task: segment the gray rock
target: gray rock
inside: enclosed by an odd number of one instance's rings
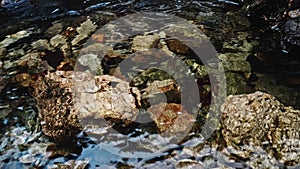
[[[56,35],[60,33],[63,29],[64,26],[63,25],[61,22],[56,22],[52,23],[53,25],[46,30],[45,33],[47,35],[51,37]]]
[[[89,19],[86,20],[86,21],[82,23],[79,27],[76,28],[76,30],[78,33],[74,39],[73,39],[71,43],[73,44],[71,45],[75,45],[77,44],[81,41],[86,38],[93,32],[94,32],[97,27],[97,25],[96,25]]]
[[[35,160],[36,162],[36,158],[31,154],[26,154],[22,156],[18,159],[21,163],[28,164],[32,164]]]
[[[25,53],[23,49],[14,49],[10,51],[7,55],[7,57],[11,58],[15,58],[22,57]]]
[[[66,43],[66,38],[63,36],[59,34],[56,35],[50,39],[50,44],[54,47],[63,46],[61,45],[66,45],[67,41]]]
[[[15,34],[7,35],[5,39],[4,40],[0,42],[0,46],[1,48],[6,47],[15,42],[25,37],[27,37],[32,34],[32,32],[29,28],[28,30],[23,30],[16,33]]]
[[[151,48],[157,47],[156,46],[160,38],[160,36],[156,34],[154,35],[149,35],[139,36],[141,35],[136,36],[133,40],[132,49],[134,51],[146,51],[150,49]]]
[[[31,44],[32,48],[40,51],[51,50],[53,49],[51,48],[49,43],[47,39],[40,39],[36,41]]]

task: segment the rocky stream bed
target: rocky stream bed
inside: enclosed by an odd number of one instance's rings
[[[275,6],[269,0],[255,1],[178,1],[102,1],[98,0],[69,2],[55,0],[51,1],[20,0],[14,1],[1,0],[0,12],[0,66],[0,168],[198,168],[300,168],[300,108],[299,47],[300,1],[294,0],[279,1]],[[216,51],[208,53],[218,59],[217,65],[211,66],[211,61],[198,59],[195,46],[208,51],[212,49],[212,44]],[[164,29],[158,29],[149,23],[149,17],[152,22],[175,20],[177,24],[163,25]],[[185,39],[174,38],[183,36],[195,39],[197,43],[187,46]],[[126,24],[131,24],[133,35],[128,36],[124,30]],[[137,12],[151,12],[152,18],[146,13],[133,15]],[[133,18],[117,20],[132,14]],[[136,21],[140,14],[146,16],[141,19]],[[201,30],[204,34],[197,34],[197,30]],[[144,65],[152,65],[145,69]]]

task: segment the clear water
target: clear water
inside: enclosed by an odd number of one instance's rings
[[[145,159],[123,158],[107,151],[84,136],[73,146],[57,145],[53,148],[49,148],[50,142],[39,132],[29,132],[27,129],[31,127],[28,123],[28,117],[33,117],[37,115],[37,111],[34,107],[31,96],[28,93],[28,88],[21,87],[17,84],[10,82],[8,83],[14,84],[2,89],[1,85],[6,83],[17,74],[27,71],[16,68],[9,70],[0,70],[0,89],[1,93],[0,100],[0,110],[1,115],[9,114],[2,119],[0,125],[0,134],[1,138],[0,153],[0,168],[41,168],[46,167],[50,168],[74,160],[78,163],[88,161],[89,165],[86,168],[127,168],[131,167],[142,168],[174,168],[174,164],[178,161],[184,159],[191,159],[202,162],[205,167],[210,168],[224,167],[233,168],[250,168],[246,163],[239,159],[235,159],[230,156],[228,152],[223,152],[214,148],[207,146],[200,151],[192,153],[194,146],[200,144],[207,145],[201,138],[197,137],[197,133],[192,134],[188,140],[163,154],[154,158]],[[122,0],[105,1],[101,0],[76,0],[72,1],[56,0],[2,0],[0,11],[0,40],[4,40],[5,36],[25,29],[32,28],[41,32],[22,41],[27,42],[33,41],[39,37],[44,37],[43,33],[54,21],[63,20],[73,22],[80,22],[82,16],[91,15],[100,11],[109,13],[120,17],[130,13],[150,11],[153,12],[161,12],[178,15],[189,20],[196,20],[199,12],[206,13],[223,14],[229,11],[237,11],[242,5],[244,1],[234,0],[230,1],[220,0],[203,1],[181,0],[164,1],[158,0],[147,0],[143,1],[135,0],[128,1]],[[219,25],[218,20],[202,21],[211,29],[215,29],[215,25]],[[222,50],[216,41],[215,45],[218,50]],[[210,30],[212,35],[219,30]],[[103,24],[109,21],[104,19]],[[12,48],[19,44],[13,44]],[[279,163],[277,167],[283,167]],[[60,152],[56,150],[65,151]]]

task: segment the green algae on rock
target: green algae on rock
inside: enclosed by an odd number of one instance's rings
[[[226,76],[227,89],[227,93],[233,95],[245,93],[249,93],[254,92],[254,90],[248,86],[247,82],[243,75],[241,75],[237,73],[232,72],[228,72],[224,75]]]

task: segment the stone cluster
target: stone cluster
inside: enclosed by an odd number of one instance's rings
[[[41,121],[43,133],[48,136],[56,140],[71,138],[82,130],[82,125],[87,125],[86,120],[83,120],[87,118],[92,121],[100,119],[108,119],[109,122],[122,121],[130,120],[131,121],[135,120],[138,111],[137,106],[139,95],[139,91],[135,88],[129,87],[128,83],[112,76],[107,75],[91,77],[84,73],[75,73],[71,71],[66,72],[62,71],[57,71],[43,76],[39,76],[33,83],[33,95],[37,101],[37,106],[39,110],[39,118]]]

